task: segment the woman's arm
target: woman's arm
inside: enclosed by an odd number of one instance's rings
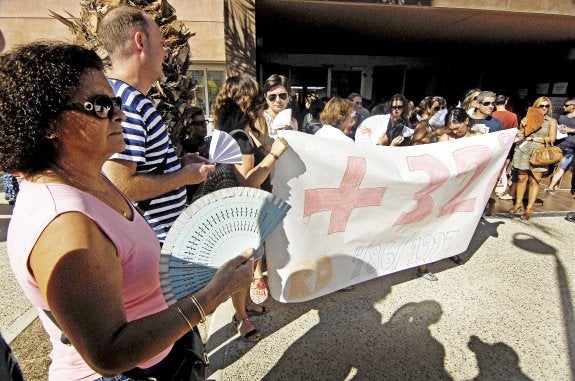
[[[553,145],[556,139],[558,124],[556,119],[552,118],[550,121],[549,128],[549,132],[548,141],[550,141]]]
[[[427,139],[428,131],[428,124],[425,120],[421,121],[416,125],[414,133],[411,140],[411,145],[423,144],[427,144],[429,141],[428,137]]]
[[[122,295],[122,265],[117,256],[115,247],[92,220],[80,213],[70,212],[58,216],[44,230],[31,253],[29,264],[40,290],[54,316],[74,347],[93,369],[104,376],[115,375],[132,368],[162,351],[191,329],[175,307],[129,322],[126,317]],[[208,314],[240,287],[246,287],[250,280],[253,269],[253,260],[249,258],[251,253],[244,253],[242,257],[238,257],[226,264],[205,288],[197,292],[195,296]],[[194,326],[199,322],[200,316],[192,301],[185,299],[175,303]]]
[[[261,185],[269,175],[275,163],[288,147],[288,143],[282,138],[277,138],[272,145],[270,151],[258,165],[254,166],[254,154],[242,155],[242,164],[235,166],[236,177],[241,185],[250,187],[259,188]]]

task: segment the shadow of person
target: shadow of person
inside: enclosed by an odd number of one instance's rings
[[[252,318],[255,324],[263,335],[263,339],[255,345],[251,342],[239,339],[231,341],[210,355],[216,357],[221,355],[220,351],[225,351],[225,367],[230,364],[245,362],[247,367],[254,363],[254,358],[261,365],[269,361],[270,351],[277,352],[283,342],[289,341],[293,337],[300,337],[296,342],[296,348],[293,353],[297,356],[298,346],[297,342],[301,341],[305,347],[310,343],[312,348],[306,350],[313,352],[317,351],[317,365],[311,365],[310,372],[317,371],[322,357],[326,356],[322,347],[323,336],[337,337],[339,342],[339,346],[343,348],[348,340],[347,334],[340,336],[335,333],[346,332],[350,335],[354,335],[358,332],[364,332],[363,336],[369,337],[369,330],[378,330],[381,325],[381,315],[372,307],[377,301],[382,299],[390,292],[392,284],[386,281],[380,282],[381,278],[356,285],[352,292],[334,292],[305,302],[295,303],[281,303],[271,299],[266,304],[269,309],[269,314]],[[213,335],[229,338],[237,333],[229,324]],[[320,314],[320,324],[315,326],[308,333],[304,332],[308,325],[313,325],[310,319],[315,320]],[[281,379],[286,371],[282,369],[279,374],[270,379]],[[362,267],[369,271],[373,271],[370,265],[362,262]],[[333,256],[333,262],[338,264],[342,256]],[[282,357],[293,352],[289,347]],[[211,366],[210,373],[219,370]],[[295,373],[285,373],[287,379],[294,379],[287,375]],[[312,377],[321,377],[321,372]],[[349,374],[349,367],[345,370]],[[339,374],[339,367],[335,373]],[[361,357],[361,352],[356,355]],[[301,379],[299,374],[296,379]]]
[[[478,223],[476,229],[467,249],[467,250],[458,255],[466,260],[479,250],[483,245],[490,237],[497,238],[499,237],[498,229],[499,225],[506,224],[502,221],[491,222],[483,218],[481,218]]]
[[[381,324],[381,314],[374,307],[375,300],[371,297],[363,297],[370,294],[369,290],[357,287],[351,292],[330,294],[324,297],[318,310],[319,322],[304,335],[295,341],[262,380],[345,380],[350,379],[367,380],[451,380],[444,368],[445,349],[430,335],[429,326],[439,321],[443,311],[437,302],[428,300],[417,303],[409,303],[399,308],[386,323]],[[382,284],[376,281],[363,283],[371,287]]]
[[[500,342],[492,344],[485,343],[478,336],[472,335],[468,343],[468,347],[475,353],[478,362],[479,374],[472,380],[477,381],[505,381],[509,380],[520,381],[529,381],[532,380],[523,373],[519,366],[519,358],[516,352],[507,344]]]

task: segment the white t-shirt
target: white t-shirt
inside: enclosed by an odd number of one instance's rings
[[[346,135],[341,130],[330,125],[324,124],[315,134],[315,136],[317,136],[329,138],[338,140],[345,141],[353,142],[353,139]]]

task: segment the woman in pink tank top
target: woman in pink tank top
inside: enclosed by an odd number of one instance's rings
[[[253,271],[253,261],[248,250],[224,265],[206,287],[168,307],[162,293],[159,277],[160,246],[154,232],[127,200],[101,172],[102,165],[111,155],[124,149],[122,123],[126,118],[104,75],[102,60],[92,51],[72,44],[41,42],[20,47],[0,57],[0,159],[2,170],[20,173],[23,179],[8,233],[8,250],[12,268],[26,295],[40,311],[39,315],[53,345],[50,380],[97,380],[118,375],[134,368],[147,372],[160,367],[177,351],[179,339],[189,334],[196,324],[238,289],[249,287]],[[145,23],[152,21],[142,14]]]

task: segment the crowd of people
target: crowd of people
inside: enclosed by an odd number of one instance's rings
[[[189,203],[216,190],[240,185],[271,191],[270,173],[288,147],[288,141],[278,136],[274,119],[295,100],[287,77],[273,73],[261,87],[253,77],[243,74],[227,78],[215,100],[213,127],[231,135],[239,145],[242,156],[241,164],[210,164],[207,158],[210,139],[202,109],[194,109],[186,129],[169,132],[153,102],[145,95],[161,75],[165,51],[161,31],[150,16],[127,5],[111,9],[101,21],[97,35],[110,56],[111,69],[105,73],[103,63],[96,53],[80,46],[58,42],[38,42],[22,46],[0,56],[0,160],[3,172],[20,177],[18,200],[9,229],[8,252],[12,268],[27,297],[41,310],[40,319],[53,345],[50,373],[51,379],[82,380],[127,380],[145,377],[180,380],[192,371],[198,360],[188,356],[196,326],[229,297],[235,306],[232,322],[243,340],[258,341],[262,335],[251,318],[267,313],[266,307],[253,301],[250,289],[257,295],[268,296],[264,258],[256,261],[250,247],[222,266],[207,286],[168,307],[163,297],[159,277],[160,249],[172,225]],[[538,97],[532,104],[545,115],[543,125],[528,137],[521,128],[527,122],[505,109],[506,96],[471,88],[458,105],[449,105],[441,95],[427,96],[416,105],[400,93],[367,111],[359,93],[325,99],[309,94],[301,123],[294,116],[283,128],[354,143],[362,140],[383,146],[403,146],[433,143],[521,127],[509,160],[517,198],[510,213],[519,213],[523,207],[522,220],[532,217],[534,200],[545,168],[535,168],[528,163],[529,154],[547,141],[555,142],[558,127],[549,97]],[[562,174],[572,165],[575,134],[575,98],[565,101],[565,114],[559,121],[564,157],[547,192],[552,195]],[[425,264],[417,268],[417,275],[429,280],[438,280]],[[528,203],[523,206],[523,195],[528,192]],[[462,259],[455,255],[451,259],[460,265]]]
[[[315,99],[310,102],[310,115],[305,119],[303,131],[319,136],[358,143],[395,146],[427,144],[500,131],[504,129],[520,128],[502,171],[495,195],[503,200],[515,200],[509,214],[519,214],[522,220],[529,220],[534,214],[533,208],[539,192],[539,185],[544,174],[555,168],[555,165],[534,165],[530,163],[531,153],[547,144],[555,144],[558,137],[563,156],[546,191],[550,195],[555,194],[557,184],[563,174],[573,163],[573,151],[575,144],[575,98],[568,98],[564,104],[564,114],[559,117],[559,132],[564,135],[558,135],[558,122],[553,116],[553,106],[550,97],[539,96],[530,107],[540,113],[542,121],[533,132],[528,134],[525,129],[528,122],[527,116],[520,118],[506,107],[509,98],[501,94],[474,88],[467,91],[457,105],[447,105],[445,98],[437,95],[424,97],[416,107],[400,93],[383,102],[375,105],[366,118],[362,114],[361,97],[356,93],[350,94],[347,100],[336,97],[321,100]],[[431,281],[436,281],[438,277],[429,270],[426,264],[417,267],[417,275]],[[457,255],[450,258],[459,265],[463,261]],[[311,123],[319,114],[319,121],[312,130]],[[490,215],[491,199],[484,213]],[[324,105],[323,111],[317,109],[317,105]]]

